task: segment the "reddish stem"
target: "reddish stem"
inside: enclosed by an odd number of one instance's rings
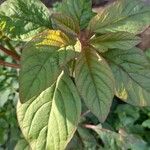
[[[18,64],[14,64],[6,62],[2,60],[0,60],[0,65],[4,66],[5,67],[9,67],[16,68],[16,69],[20,68],[20,65]]]
[[[10,50],[7,49],[1,45],[0,44],[0,49],[5,53],[8,55],[12,56],[15,60],[20,61],[20,56],[14,52]]]

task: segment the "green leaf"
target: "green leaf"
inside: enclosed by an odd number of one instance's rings
[[[65,32],[73,35],[77,35],[79,32],[79,25],[75,22],[74,21],[72,18],[64,14],[54,13],[56,14],[52,14],[51,19],[52,19],[53,27],[57,29],[60,29]]]
[[[3,26],[3,29],[1,29],[6,35],[13,39],[18,40],[18,39],[21,40],[27,41],[29,40],[38,33],[42,31],[46,28],[50,28],[51,27],[51,23],[49,19],[49,10],[41,3],[43,2],[32,0],[25,0],[27,1],[21,0],[7,0],[7,1],[3,3],[0,7],[0,26]]]
[[[88,28],[91,31],[98,33],[115,32],[122,31],[134,33],[138,33],[142,31],[144,28],[150,24],[150,7],[145,5],[144,3],[139,0],[130,0],[119,0],[115,2],[107,7],[103,9],[91,20],[89,25]]]
[[[115,33],[107,33],[103,35],[93,37],[90,41],[91,45],[95,47],[99,52],[102,52],[102,50],[115,49],[113,48],[124,49],[130,49],[136,45],[140,42],[140,38],[139,38],[134,35],[130,33],[124,32],[117,32]]]
[[[23,104],[22,105],[19,101],[17,108],[17,113],[20,126],[23,133],[28,142],[29,142],[32,149],[45,150],[45,149],[50,150],[64,150],[68,143],[71,139],[77,127],[81,112],[81,103],[80,98],[75,87],[75,86],[72,81],[67,75],[62,72],[60,76],[58,78],[56,84],[55,84],[48,88],[39,95],[38,97],[30,99],[30,100]]]
[[[106,58],[110,63],[112,69],[116,80],[116,95],[123,100],[128,103],[138,106],[149,106],[150,104],[149,98],[150,96],[150,67],[149,63],[146,58],[143,52],[137,48],[133,48],[129,50],[118,50],[120,49],[111,50],[104,54]]]
[[[78,23],[78,24],[81,28],[82,29],[86,28],[90,20],[93,16],[92,7],[92,1],[90,0],[64,0],[58,8],[57,12],[59,12],[66,15],[71,17],[74,21]]]
[[[82,50],[83,51],[81,56],[78,59],[76,64],[75,73],[75,81],[77,85],[78,90],[80,93],[85,103],[92,113],[98,117],[101,122],[103,122],[106,118],[109,112],[112,101],[114,94],[114,79],[111,70],[105,60],[100,56],[92,49],[88,47],[87,47]]]
[[[58,30],[50,30],[40,35],[28,44],[26,46],[23,51],[21,60],[20,83],[20,98],[21,102],[24,102],[28,100],[34,96],[36,96],[55,82],[61,71],[66,64],[72,59],[76,57],[76,54],[74,45],[69,45],[71,44],[67,36]]]
[[[20,139],[17,143],[14,149],[15,150],[31,150],[31,149],[28,143],[25,139]]]

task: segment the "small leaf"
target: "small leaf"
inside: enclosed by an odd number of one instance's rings
[[[18,39],[21,40],[27,41],[29,40],[38,33],[42,31],[46,28],[50,28],[51,27],[51,23],[49,19],[49,10],[39,1],[29,0],[23,1],[25,0],[7,0],[7,1],[3,3],[0,7],[0,25],[4,24],[3,25],[3,29],[2,29],[6,35],[13,39],[18,40]]]
[[[29,142],[32,149],[45,150],[45,149],[50,150],[64,150],[68,143],[70,141],[74,134],[80,117],[81,111],[81,105],[80,98],[75,87],[75,86],[72,81],[67,75],[62,72],[60,76],[58,78],[56,84],[55,84],[48,88],[44,91],[37,97],[33,98],[26,102],[27,103],[21,104],[19,101],[17,108],[17,113],[20,126],[23,133],[28,142]]]
[[[78,130],[78,134],[80,138],[80,140],[83,144],[84,145],[84,149],[94,149],[92,150],[96,149],[97,142],[96,139],[88,129],[80,127],[78,127],[77,132]]]
[[[115,79],[116,79],[116,95],[123,100],[128,103],[138,106],[149,106],[150,104],[149,98],[150,96],[150,65],[142,51],[136,48],[133,48],[129,50],[118,50],[120,49],[111,50],[105,53],[104,56],[109,62],[113,71]]]
[[[150,129],[150,119],[147,120],[142,123],[142,126]]]
[[[140,38],[139,38],[134,35],[130,33],[124,32],[117,32],[115,33],[107,33],[103,35],[93,37],[90,41],[91,45],[94,46],[99,52],[103,51],[100,49],[112,49],[116,48],[121,49],[130,49],[135,46],[140,42]]]
[[[82,50],[83,51],[81,56],[78,58],[75,70],[75,81],[77,85],[78,90],[80,93],[84,101],[87,106],[91,111],[94,114],[98,117],[101,122],[103,122],[106,118],[109,112],[112,101],[114,94],[114,79],[111,70],[105,60],[95,52],[95,51],[88,47],[87,47]]]
[[[59,12],[66,15],[71,17],[74,21],[75,22],[79,23],[78,24],[81,28],[82,29],[86,28],[90,20],[93,16],[92,7],[92,1],[90,0],[64,0],[58,8],[57,12]]]
[[[58,13],[56,14],[52,14],[51,19],[52,17],[52,21],[54,28],[59,29],[60,29],[65,32],[73,35],[77,35],[79,32],[79,27],[77,23],[70,17],[64,14],[60,14]]]
[[[91,20],[89,25],[88,28],[91,31],[98,33],[114,32],[123,31],[133,33],[138,33],[142,31],[144,28],[150,24],[150,7],[145,5],[144,3],[139,0],[130,0],[119,0],[111,4],[107,7],[103,9]]]
[[[19,81],[20,83],[20,98],[21,102],[24,102],[28,100],[34,96],[36,96],[55,82],[60,73],[64,66],[72,59],[76,57],[76,54],[74,45],[66,46],[70,44],[66,35],[61,32],[57,30],[55,31],[50,31],[52,30],[48,31],[43,35],[40,35],[32,41],[27,44],[23,51],[21,61],[21,68]]]

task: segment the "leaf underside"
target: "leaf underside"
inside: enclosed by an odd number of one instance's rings
[[[60,150],[65,149],[66,146],[71,139],[77,127],[81,111],[81,105],[80,98],[73,83],[69,77],[63,71],[60,76],[58,78],[56,84],[53,85],[45,90],[37,97],[31,99],[27,102],[23,104],[19,103],[17,107],[17,113],[20,126],[25,137],[30,143],[31,148],[40,150],[47,149],[51,149]]]

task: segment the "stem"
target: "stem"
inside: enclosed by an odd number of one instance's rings
[[[97,127],[95,125],[87,124],[85,124],[84,127],[89,129],[93,129],[93,130]]]
[[[90,110],[88,110],[80,115],[82,116],[83,117],[90,113]]]
[[[5,48],[1,45],[0,46],[1,51],[2,51],[8,55],[12,56],[15,60],[20,61],[20,56],[14,52]]]
[[[88,124],[84,124],[83,127],[94,130],[94,131],[98,130],[107,132],[111,132],[109,129],[98,127],[94,125]]]
[[[14,64],[6,62],[2,60],[0,60],[0,65],[4,66],[5,67],[9,67],[16,68],[16,69],[20,68],[20,65],[18,64]]]

